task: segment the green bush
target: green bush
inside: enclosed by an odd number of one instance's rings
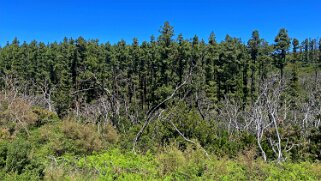
[[[26,171],[21,174],[19,174],[15,172],[11,172],[7,173],[4,171],[0,171],[0,177],[2,180],[3,181],[37,181],[42,180],[42,176],[37,175],[37,173],[30,171]]]
[[[132,152],[123,152],[118,149],[112,149],[101,153],[83,157],[82,158],[66,155],[58,159],[58,165],[47,168],[45,178],[49,180],[69,180],[72,178],[78,178],[75,180],[321,180],[321,164],[304,162],[300,163],[285,162],[281,164],[273,163],[266,163],[259,159],[255,159],[255,150],[249,150],[240,155],[235,160],[227,157],[217,157],[211,154],[207,156],[203,149],[198,144],[188,144],[184,151],[180,150],[175,143],[165,147],[155,155],[148,152],[145,154],[135,154]]]
[[[166,175],[174,172],[178,172],[183,167],[186,162],[186,158],[184,157],[184,153],[174,146],[170,146],[164,149],[163,153],[161,153],[156,156],[157,160],[160,164],[160,169],[161,175]]]
[[[158,167],[155,161],[153,156],[147,153],[146,155],[137,155],[131,152],[123,153],[119,149],[114,149],[107,152],[83,158],[76,162],[77,166],[82,169],[90,169],[95,170],[101,180],[113,180],[117,179],[122,180],[152,180],[157,179],[157,169]]]
[[[317,160],[321,160],[321,151],[320,153],[321,147],[321,141],[320,143],[321,137],[321,126],[317,127],[319,128],[312,129],[310,134],[309,137],[310,140],[309,149],[310,156],[312,160],[317,159]]]
[[[8,150],[7,146],[7,142],[3,141],[1,142],[0,143],[0,168],[4,168],[6,166],[7,154]]]
[[[57,114],[53,112],[47,110],[40,107],[33,107],[32,111],[37,115],[37,119],[35,125],[35,126],[39,127],[45,124],[56,121],[59,121],[59,118]]]
[[[11,143],[7,142],[8,143],[1,143],[0,148],[0,166],[1,170],[0,174],[0,178],[4,178],[1,180],[40,180],[43,176],[44,165],[39,162],[37,158],[31,157],[32,153],[32,147],[30,143],[26,140],[20,138],[15,140]]]
[[[107,148],[108,145],[116,143],[118,140],[118,134],[116,130],[112,126],[108,125],[102,127],[99,134],[97,125],[91,124],[83,124],[71,119],[66,119],[66,120],[52,124],[45,125],[39,129],[38,135],[35,141],[49,148],[55,156],[60,156],[66,153],[69,153],[77,155],[90,154],[95,151],[100,151]]]
[[[29,154],[31,150],[31,145],[25,140],[18,139],[13,142],[14,143],[9,144],[7,149],[6,167],[6,171],[9,172],[18,172],[18,174],[22,173],[23,169],[29,164],[30,164],[30,160],[28,157]]]

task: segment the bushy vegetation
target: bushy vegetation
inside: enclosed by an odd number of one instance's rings
[[[283,163],[271,162],[265,162],[259,157],[255,142],[255,138],[247,133],[241,133],[232,137],[214,125],[193,123],[199,121],[200,116],[192,110],[186,112],[183,104],[179,110],[175,110],[176,116],[184,120],[180,125],[179,120],[175,121],[176,127],[187,134],[183,135],[194,139],[186,140],[165,122],[157,121],[151,124],[142,138],[142,142],[137,152],[133,152],[130,147],[123,145],[129,145],[132,140],[129,133],[124,134],[117,132],[115,128],[109,124],[101,126],[76,120],[70,117],[61,120],[53,113],[37,107],[30,109],[43,124],[37,124],[28,127],[28,134],[24,131],[18,133],[8,139],[2,139],[0,146],[0,177],[4,180],[132,180],[317,180],[321,179],[321,165],[317,162],[289,160]],[[313,159],[318,156],[318,136],[321,132],[317,129],[312,131],[310,135],[313,144],[307,151]],[[154,127],[158,128],[154,131],[149,129]],[[137,133],[134,128],[131,133]],[[150,137],[149,142],[145,142]]]
[[[46,171],[48,175],[47,179],[52,180],[58,180],[69,179],[73,176],[81,181],[83,177],[90,180],[319,180],[321,177],[320,171],[321,168],[319,164],[314,164],[305,162],[299,163],[285,163],[281,164],[273,163],[266,163],[261,160],[255,160],[253,152],[251,150],[237,157],[237,159],[231,159],[224,157],[219,158],[215,156],[206,156],[203,151],[191,144],[183,151],[172,145],[166,147],[156,155],[149,153],[143,154],[135,154],[131,152],[125,153],[118,149],[113,149],[106,152],[85,157],[78,159],[71,157],[64,157],[56,167],[51,168]],[[63,164],[65,169],[61,170]]]
[[[261,38],[258,31],[253,31],[251,39],[245,45],[240,39],[227,36],[221,43],[216,42],[214,33],[211,34],[207,43],[196,36],[189,40],[180,35],[174,40],[174,29],[167,21],[162,28],[158,38],[152,37],[150,41],[140,43],[135,38],[130,46],[124,40],[112,45],[110,43],[102,44],[95,40],[86,40],[81,37],[75,40],[66,38],[62,42],[47,44],[34,41],[22,44],[16,39],[0,49],[0,180],[317,180],[321,179],[320,153],[321,117],[321,81],[320,77],[321,57],[321,42],[314,39],[307,39],[301,43],[295,38],[291,39],[285,29],[281,29],[277,35],[274,44],[270,44]]]

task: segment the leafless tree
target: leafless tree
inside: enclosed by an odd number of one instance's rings
[[[143,133],[145,129],[149,124],[152,120],[153,116],[154,117],[160,116],[158,115],[162,113],[162,111],[159,111],[159,108],[168,101],[172,99],[183,86],[187,84],[190,79],[190,78],[192,74],[192,68],[187,76],[186,76],[184,81],[175,88],[171,95],[170,95],[158,104],[150,109],[147,113],[147,115],[144,123],[142,127],[137,134],[133,142],[133,149],[132,149],[135,153],[135,148],[137,144],[138,141]]]

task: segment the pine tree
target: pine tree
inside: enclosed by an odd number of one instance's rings
[[[299,97],[299,88],[298,75],[297,58],[297,51],[299,43],[299,41],[298,40],[294,38],[292,42],[293,50],[293,58],[292,63],[293,61],[291,76],[289,84],[287,90],[288,88],[289,102],[292,109],[293,109],[297,108],[297,104],[296,106],[298,95]]]
[[[247,103],[248,94],[249,92],[248,83],[248,74],[249,64],[250,58],[247,50],[245,46],[241,46],[240,49],[241,49],[240,60],[242,68],[242,82],[243,86],[242,88],[243,92],[242,99],[242,108],[244,111]]]
[[[309,57],[311,64],[312,62],[314,66],[315,78],[315,83],[317,83],[318,73],[318,62],[317,47],[317,40],[315,39],[310,39],[309,48]]]
[[[216,96],[217,98],[217,86],[215,82],[217,73],[217,68],[216,63],[218,60],[219,54],[218,49],[218,45],[215,38],[215,34],[212,32],[210,35],[208,44],[206,61],[205,68],[205,74],[207,89],[206,87],[207,96],[213,101],[217,101]]]
[[[276,67],[280,69],[280,79],[283,80],[284,74],[284,67],[286,63],[286,55],[288,50],[290,46],[290,37],[289,39],[288,33],[286,29],[282,28],[279,32],[277,36],[275,38],[275,45],[276,57],[276,61],[275,63]]]
[[[151,36],[150,41],[150,53],[148,57],[149,59],[149,76],[148,83],[150,86],[149,91],[150,89],[150,93],[147,99],[148,99],[148,107],[156,106],[154,105],[157,104],[158,99],[156,99],[156,92],[159,86],[160,82],[159,80],[160,80],[161,75],[159,74],[159,70],[160,54],[159,47],[156,41],[154,36]]]
[[[128,70],[127,77],[129,82],[128,83],[128,91],[129,103],[131,103],[134,95],[134,103],[137,103],[137,100],[138,96],[136,92],[138,92],[139,87],[139,82],[140,72],[138,71],[139,69],[139,65],[141,56],[140,49],[137,38],[134,38],[133,41],[132,45],[130,48],[129,57],[130,55],[130,61],[128,61]]]
[[[306,39],[302,42],[303,51],[304,49],[303,53],[303,57],[305,62],[309,62],[309,41],[310,40]]]
[[[171,83],[171,77],[170,77],[173,73],[173,68],[172,70],[173,62],[175,61],[177,53],[176,52],[177,49],[175,43],[173,39],[174,34],[174,30],[172,26],[167,22],[165,22],[160,31],[161,34],[158,38],[158,42],[160,57],[159,61],[156,62],[156,66],[159,67],[159,71],[157,71],[157,76],[158,78],[157,83],[157,87],[155,93],[155,98],[156,102],[160,102],[158,101],[163,100],[166,98],[171,94],[173,90],[173,86]]]
[[[188,70],[189,68],[189,64],[191,53],[191,47],[189,42],[183,38],[182,34],[181,33],[178,37],[178,50],[176,64],[174,64],[174,69],[176,73],[176,75],[178,79],[175,84],[179,84],[183,81],[184,75]]]
[[[149,45],[145,40],[142,44],[140,49],[141,49],[140,55],[138,68],[139,76],[139,86],[140,98],[140,102],[142,110],[144,110],[145,105],[147,97],[147,87],[148,71],[147,73],[149,62]]]
[[[16,61],[19,59],[20,55],[20,47],[19,42],[17,38],[14,38],[14,39],[11,43],[7,42],[6,46],[2,48],[1,55],[1,63],[0,61],[1,67],[1,73],[3,77],[3,86],[5,90],[9,90],[10,89],[15,88],[16,81],[18,75],[16,70],[16,64],[19,64],[19,61]],[[9,86],[8,80],[9,81],[12,81]]]
[[[298,61],[298,53],[297,52],[299,48],[299,42],[295,37],[292,42],[293,52],[292,50],[293,54],[293,58],[292,62],[294,62]]]
[[[241,98],[243,96],[240,96],[238,91],[242,91],[242,79],[238,79],[242,71],[240,71],[240,67],[241,63],[239,57],[241,52],[238,45],[240,44],[239,40],[235,38],[231,38],[228,34],[225,39],[226,40],[221,43],[221,51],[220,49],[219,59],[217,63],[218,71],[217,77],[218,93],[218,100],[221,100],[225,96],[229,96]]]
[[[268,72],[270,68],[271,67],[269,67],[272,61],[272,58],[273,46],[270,46],[267,41],[262,40],[262,44],[260,56],[258,57],[259,67],[259,72],[258,72],[260,80],[259,83],[259,88],[261,87],[264,82],[264,81],[267,77]]]
[[[56,83],[57,91],[54,92],[53,99],[55,103],[55,107],[58,114],[61,117],[68,115],[71,107],[72,107],[72,100],[73,102],[72,91],[73,85],[72,78],[71,69],[75,51],[74,41],[75,40],[71,39],[64,38],[63,42],[60,45],[54,44],[51,47],[52,51],[52,55],[51,56],[54,61],[54,73],[57,84]]]
[[[81,86],[83,90],[85,90],[85,100],[88,104],[89,103],[94,100],[99,96],[100,92],[98,84],[101,71],[100,69],[104,66],[102,63],[103,59],[104,59],[101,54],[102,53],[99,45],[98,40],[91,40],[87,42],[86,43],[86,47],[85,52],[84,59],[81,66],[81,71],[79,74],[79,80],[81,80]]]
[[[251,61],[252,60],[250,65],[251,71],[251,87],[250,91],[251,97],[251,102],[253,105],[255,98],[256,84],[255,86],[256,81],[255,79],[256,75],[257,59],[259,53],[261,41],[259,34],[260,33],[256,30],[252,32],[252,37],[248,42],[248,46],[251,57]]]
[[[23,44],[24,50],[23,55],[24,53],[23,64],[27,67],[25,71],[22,72],[26,75],[24,75],[24,79],[26,87],[26,93],[29,94],[35,95],[37,90],[36,89],[36,81],[39,68],[38,69],[39,65],[38,57],[40,54],[38,51],[38,45],[37,41],[34,40],[30,42],[30,44],[25,43]]]
[[[158,39],[159,44],[160,48],[160,72],[161,78],[160,83],[167,86],[169,82],[170,70],[171,63],[174,59],[173,58],[173,42],[174,30],[172,26],[167,22],[165,22],[160,31],[161,34]]]

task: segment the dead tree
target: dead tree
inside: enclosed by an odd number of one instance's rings
[[[150,109],[147,113],[147,115],[143,125],[137,134],[133,141],[133,152],[135,152],[135,150],[137,143],[138,142],[146,127],[148,126],[152,119],[158,111],[158,114],[160,114],[159,110],[161,106],[173,98],[182,87],[187,84],[190,79],[190,78],[192,74],[192,69],[190,69],[189,73],[186,77],[184,81],[175,88],[171,95],[170,95],[158,104]]]

